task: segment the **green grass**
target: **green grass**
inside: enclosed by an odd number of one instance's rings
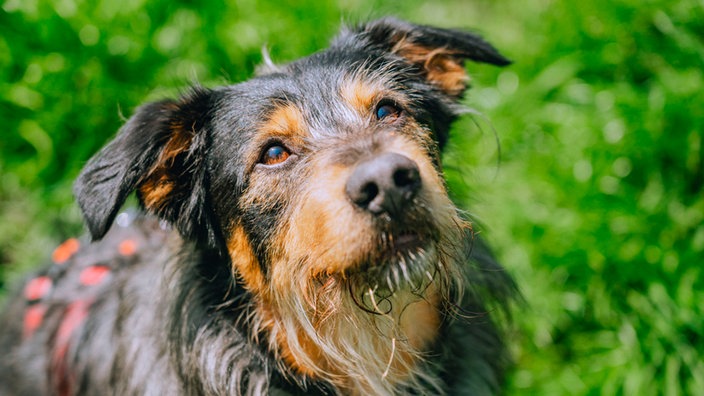
[[[209,86],[246,79],[261,60],[260,47],[268,47],[275,61],[284,62],[323,48],[343,20],[353,21],[390,13],[419,23],[475,28],[516,62],[505,70],[470,64],[474,85],[465,103],[483,114],[458,122],[446,159],[450,187],[469,212],[475,215],[501,260],[517,278],[528,304],[515,310],[517,320],[513,344],[517,366],[510,379],[509,395],[704,395],[704,209],[704,2],[692,0],[567,2],[554,0],[450,1],[445,2],[346,0],[337,4],[323,1],[277,2],[238,1],[202,3],[186,1],[105,0],[79,6],[72,0],[9,0],[0,9],[0,115],[5,133],[0,141],[0,288],[43,258],[60,239],[82,231],[70,191],[71,181],[87,158],[109,139],[137,104],[175,94],[194,81]]]

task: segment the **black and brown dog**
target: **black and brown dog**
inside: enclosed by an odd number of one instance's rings
[[[509,63],[492,46],[471,33],[415,25],[393,19],[382,19],[343,30],[328,49],[284,66],[267,65],[257,77],[243,83],[214,89],[195,88],[178,100],[167,100],[140,107],[115,138],[86,164],[75,185],[75,192],[93,241],[69,240],[54,252],[54,263],[27,280],[4,313],[0,342],[0,395],[156,395],[327,394],[377,395],[394,394],[496,394],[508,359],[494,315],[509,303],[515,284],[476,238],[447,193],[439,159],[452,122],[463,111],[458,102],[467,87],[466,60],[502,65]],[[118,212],[133,190],[149,216]]]

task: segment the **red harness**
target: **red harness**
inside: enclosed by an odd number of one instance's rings
[[[73,393],[73,380],[69,365],[66,358],[74,335],[84,323],[95,300],[94,294],[87,293],[87,297],[74,299],[64,308],[53,342],[54,347],[51,357],[51,376],[58,395],[67,396]],[[25,286],[23,294],[28,303],[23,320],[23,340],[29,340],[41,326],[48,310],[48,306],[45,299],[54,288],[54,281],[50,276],[43,275],[32,279]],[[79,277],[81,287],[93,287],[102,284],[111,274],[111,268],[104,265],[91,265],[81,270]],[[80,249],[80,242],[75,239],[69,239],[56,248],[52,256],[53,262],[57,265],[63,265]],[[136,253],[137,244],[134,240],[128,239],[121,242],[118,246],[118,253],[123,256],[130,256]]]

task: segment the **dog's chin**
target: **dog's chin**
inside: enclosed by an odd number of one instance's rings
[[[395,236],[392,242],[387,244],[361,264],[350,270],[348,274],[357,290],[363,292],[373,291],[377,293],[390,294],[402,289],[420,292],[430,283],[434,280],[439,270],[439,259],[438,249],[435,242],[414,233],[402,233]]]

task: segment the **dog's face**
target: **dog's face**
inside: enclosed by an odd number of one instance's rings
[[[264,73],[246,82],[213,90],[196,89],[177,101],[156,102],[140,108],[114,141],[89,162],[76,185],[77,196],[94,238],[103,236],[127,194],[135,189],[145,209],[173,223],[185,238],[204,248],[216,248],[229,258],[233,273],[251,294],[255,310],[252,321],[257,331],[267,335],[270,349],[284,360],[290,370],[329,381],[341,388],[382,394],[398,384],[433,380],[417,376],[414,369],[435,337],[445,313],[444,306],[462,292],[462,242],[468,227],[459,217],[444,188],[439,153],[447,138],[449,125],[457,114],[456,103],[466,88],[465,59],[502,65],[508,62],[489,45],[472,34],[412,25],[386,18],[342,33],[329,49],[282,67],[269,66]]]

